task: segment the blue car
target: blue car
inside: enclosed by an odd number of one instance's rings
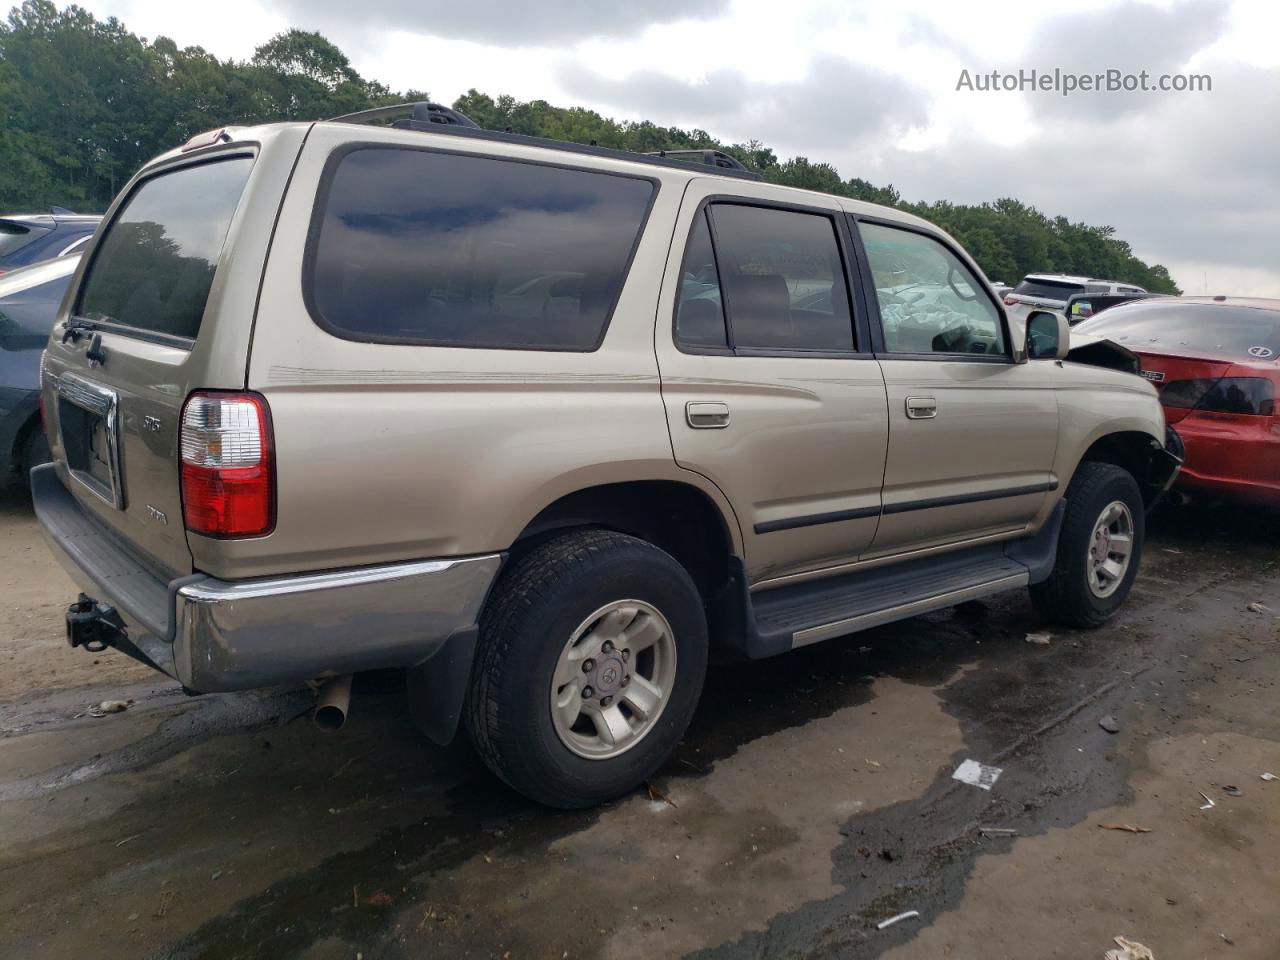
[[[49,459],[49,450],[40,420],[39,401],[40,358],[54,322],[57,310],[80,258],[76,253],[14,270],[0,277],[0,481],[16,477],[25,482],[31,468]]]
[[[46,214],[13,214],[0,216],[0,275],[20,267],[56,257],[66,256],[82,251],[102,218],[98,215],[81,215],[60,207],[54,207]]]

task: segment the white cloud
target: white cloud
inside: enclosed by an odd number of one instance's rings
[[[368,0],[357,7],[330,0],[226,0],[215,7],[158,0],[85,0],[95,15],[119,15],[135,32],[202,46],[220,56],[249,57],[254,47],[288,26],[320,30],[347,52],[359,72],[398,89],[421,88],[447,103],[468,88],[597,109],[610,116],[705,128],[724,140],[760,139],[783,156],[800,154],[836,165],[843,175],[896,185],[907,198],[974,202],[1012,195],[1053,215],[1113,226],[1143,259],[1167,263],[1181,287],[1200,292],[1207,272],[1212,292],[1280,293],[1280,131],[1274,121],[1280,114],[1280,9],[1270,0],[1078,0],[1069,10],[1033,7],[1022,0],[899,0],[893,5],[856,0],[670,0],[628,5],[559,0],[549,2]],[[1203,71],[1214,77],[1208,94],[1078,95],[956,92],[958,72],[1020,69]]]

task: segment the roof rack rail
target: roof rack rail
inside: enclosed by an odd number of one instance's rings
[[[763,179],[760,175],[746,168],[735,158],[718,150],[674,150],[651,152],[636,152],[584,144],[485,129],[463,114],[437,103],[421,102],[379,107],[330,118],[328,122],[365,123],[393,118],[409,112],[412,117],[395,120],[392,124],[393,128],[454,135],[624,160],[650,165],[689,170],[690,160],[715,167],[717,174],[755,180]]]
[[[443,105],[431,102],[416,102],[399,104],[375,108],[329,118],[330,122],[364,123],[396,117],[409,111],[411,116],[394,121],[392,126],[402,129],[429,129],[438,125],[455,125],[475,129],[481,129],[479,125],[463,114]]]
[[[722,151],[713,149],[682,149],[680,150],[663,150],[648,152],[643,155],[674,159],[687,162],[695,162],[726,169],[749,172],[747,168],[735,157]]]

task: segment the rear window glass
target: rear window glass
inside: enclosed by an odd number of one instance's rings
[[[1079,325],[1076,329],[1089,334],[1113,340],[1140,352],[1144,348],[1158,348],[1161,352],[1201,354],[1244,361],[1255,360],[1274,360],[1280,356],[1280,311],[1204,304],[1182,304],[1147,301],[1117,306]]]
[[[1077,284],[1065,283],[1043,280],[1032,280],[1024,279],[1012,290],[1013,294],[1021,296],[1066,302],[1071,296],[1084,292],[1084,286]]]
[[[620,290],[655,189],[649,180],[514,161],[406,149],[357,148],[340,158],[319,201],[306,291],[316,320],[336,335],[362,341],[431,344],[448,346],[588,351],[598,347]]]
[[[147,179],[137,188],[114,219],[100,243],[80,293],[77,314],[91,320],[121,324],[138,329],[192,339],[197,336],[222,246],[252,165],[251,157],[238,157],[181,169]]]
[[[26,246],[42,235],[46,231],[40,230],[33,230],[17,224],[0,222],[0,260]]]

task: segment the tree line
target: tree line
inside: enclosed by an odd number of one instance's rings
[[[123,184],[144,162],[204,129],[285,120],[312,120],[403,101],[429,99],[424,90],[396,91],[359,75],[339,48],[318,33],[290,30],[267,41],[246,61],[222,60],[197,46],[181,48],[165,36],[150,41],[131,32],[116,18],[101,20],[76,5],[58,8],[49,0],[25,0],[0,27],[0,211],[32,212],[58,205],[82,211],[102,211]],[[831,165],[799,156],[782,160],[762,142],[722,143],[705,131],[610,119],[588,109],[483,94],[472,88],[452,105],[486,128],[635,151],[712,147],[733,155],[765,180],[898,207],[937,223],[962,242],[990,277],[1014,283],[1028,272],[1061,272],[1117,279],[1158,292],[1179,293],[1164,266],[1144,264],[1110,226],[1095,226],[1051,216],[1009,197],[978,205],[905,201],[892,185],[879,186],[857,177],[846,179]]]

